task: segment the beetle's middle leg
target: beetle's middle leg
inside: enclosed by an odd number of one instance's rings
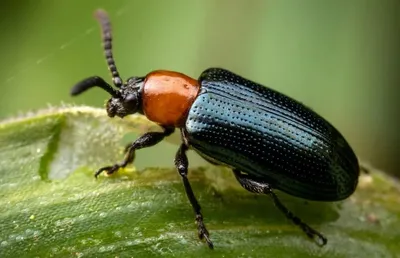
[[[252,177],[248,175],[243,174],[238,170],[234,169],[233,171],[236,178],[241,185],[247,190],[251,192],[258,193],[266,194],[270,196],[273,200],[274,204],[280,211],[284,213],[287,218],[291,220],[294,224],[298,226],[306,233],[309,238],[315,239],[317,236],[320,240],[319,244],[324,246],[327,242],[327,239],[320,233],[306,224],[301,219],[296,216],[282,204],[276,195],[272,190],[271,186],[267,183],[260,180]]]
[[[206,228],[203,221],[203,217],[201,213],[201,208],[194,194],[188,179],[187,177],[188,171],[188,159],[186,153],[188,149],[187,145],[184,143],[182,143],[179,148],[176,154],[175,161],[175,165],[180,175],[181,175],[187,196],[194,211],[197,224],[198,228],[198,235],[200,239],[205,239],[209,247],[209,248],[213,249],[213,244],[209,237],[209,233]]]
[[[122,162],[114,164],[113,166],[109,166],[101,168],[94,174],[96,178],[105,170],[107,174],[111,174],[115,172],[120,168],[126,167],[126,166],[134,161],[135,155],[135,151],[143,148],[150,147],[155,145],[174,132],[174,128],[165,127],[163,132],[148,132],[143,135],[137,139],[131,144],[125,148],[125,152],[126,152],[124,160]]]

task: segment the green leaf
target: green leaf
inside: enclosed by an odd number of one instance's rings
[[[186,197],[180,177],[173,167],[173,159],[179,140],[178,133],[153,148],[138,151],[135,167],[126,168],[113,177],[102,176],[96,181],[92,175],[97,168],[122,160],[124,143],[146,131],[160,129],[140,116],[132,116],[125,119],[109,119],[103,110],[84,107],[66,107],[50,109],[0,123],[0,257],[158,257],[162,255],[176,257],[400,257],[400,187],[396,181],[383,173],[376,171],[361,176],[358,189],[352,197],[340,203],[321,203],[305,201],[276,191],[282,202],[295,214],[328,237],[328,244],[321,248],[311,241],[276,209],[268,197],[249,193],[240,187],[228,169],[216,167],[200,162],[197,156],[192,153],[190,157],[191,167],[189,178],[202,208],[205,221],[215,246],[215,250],[210,250],[203,241],[198,240],[193,212]]]

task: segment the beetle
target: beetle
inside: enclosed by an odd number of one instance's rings
[[[250,192],[268,195],[279,210],[308,236],[322,246],[327,243],[326,237],[305,223],[286,208],[274,193],[274,189],[280,190],[294,196],[309,200],[330,202],[346,199],[354,192],[358,184],[359,170],[358,159],[349,144],[337,129],[314,111],[297,101],[279,92],[221,68],[208,68],[196,80],[182,73],[164,70],[153,71],[142,77],[131,77],[125,81],[120,77],[112,53],[112,42],[111,25],[106,11],[96,10],[95,16],[100,24],[105,55],[115,89],[101,77],[93,76],[80,81],[71,90],[71,95],[75,96],[93,87],[100,87],[112,96],[105,105],[109,117],[123,117],[137,113],[143,115],[163,128],[163,132],[147,132],[128,146],[123,161],[110,166],[100,168],[95,174],[96,179],[102,172],[111,174],[133,162],[137,150],[155,145],[178,129],[181,133],[182,142],[176,154],[174,161],[177,170],[181,176],[186,194],[195,214],[199,238],[205,240],[210,248],[214,248],[203,220],[201,209],[188,179],[188,159],[186,154],[189,149],[193,149],[210,163],[229,167],[240,185]]]

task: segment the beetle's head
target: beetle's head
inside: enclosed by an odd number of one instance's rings
[[[101,78],[96,76],[94,76],[83,80],[74,86],[71,91],[71,95],[75,96],[93,87],[99,87],[108,92],[112,97],[107,101],[106,105],[106,109],[109,117],[117,116],[122,118],[127,115],[137,113],[137,112],[142,113],[142,88],[144,81],[144,77],[132,77],[127,80],[119,89],[115,89]]]
[[[108,116],[112,117],[117,116],[122,118],[127,115],[132,114],[139,112],[142,113],[142,103],[141,99],[142,93],[142,89],[144,78],[142,77],[131,77],[118,91],[118,95],[114,96],[107,101],[106,108]]]
[[[75,96],[93,87],[98,87],[108,92],[112,97],[107,101],[106,108],[109,117],[117,116],[122,118],[127,115],[137,113],[137,112],[142,113],[142,102],[141,100],[144,77],[131,77],[124,83],[118,73],[112,53],[112,48],[111,25],[107,13],[102,10],[96,10],[95,15],[101,26],[103,38],[103,44],[108,67],[112,74],[113,83],[118,89],[114,88],[103,79],[97,76],[90,77],[81,81],[72,88],[71,95]]]

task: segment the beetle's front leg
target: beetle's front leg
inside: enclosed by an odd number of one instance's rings
[[[129,146],[127,146],[124,160],[122,162],[114,164],[113,166],[109,166],[101,168],[95,173],[96,179],[104,170],[109,175],[115,172],[120,168],[123,168],[134,161],[135,155],[135,151],[143,148],[150,147],[155,145],[174,132],[175,128],[164,127],[164,132],[150,132],[146,133],[137,139]]]
[[[203,217],[201,213],[201,208],[194,194],[188,179],[187,177],[188,171],[188,159],[186,153],[188,149],[187,144],[186,146],[183,142],[176,154],[175,161],[175,165],[178,171],[182,178],[186,193],[192,207],[194,211],[198,228],[198,235],[200,239],[205,239],[208,245],[212,250],[213,244],[209,237],[209,234],[205,226],[203,221]]]
[[[320,241],[319,242],[320,245],[324,245],[327,243],[327,239],[320,233],[306,224],[301,219],[296,216],[283,205],[280,201],[276,195],[272,190],[271,186],[267,183],[260,180],[247,175],[242,174],[239,170],[234,169],[233,171],[236,178],[241,185],[247,190],[251,192],[258,193],[266,194],[270,196],[273,200],[274,204],[280,211],[284,213],[287,218],[291,220],[294,224],[298,226],[306,233],[309,238],[314,239],[318,237]]]

